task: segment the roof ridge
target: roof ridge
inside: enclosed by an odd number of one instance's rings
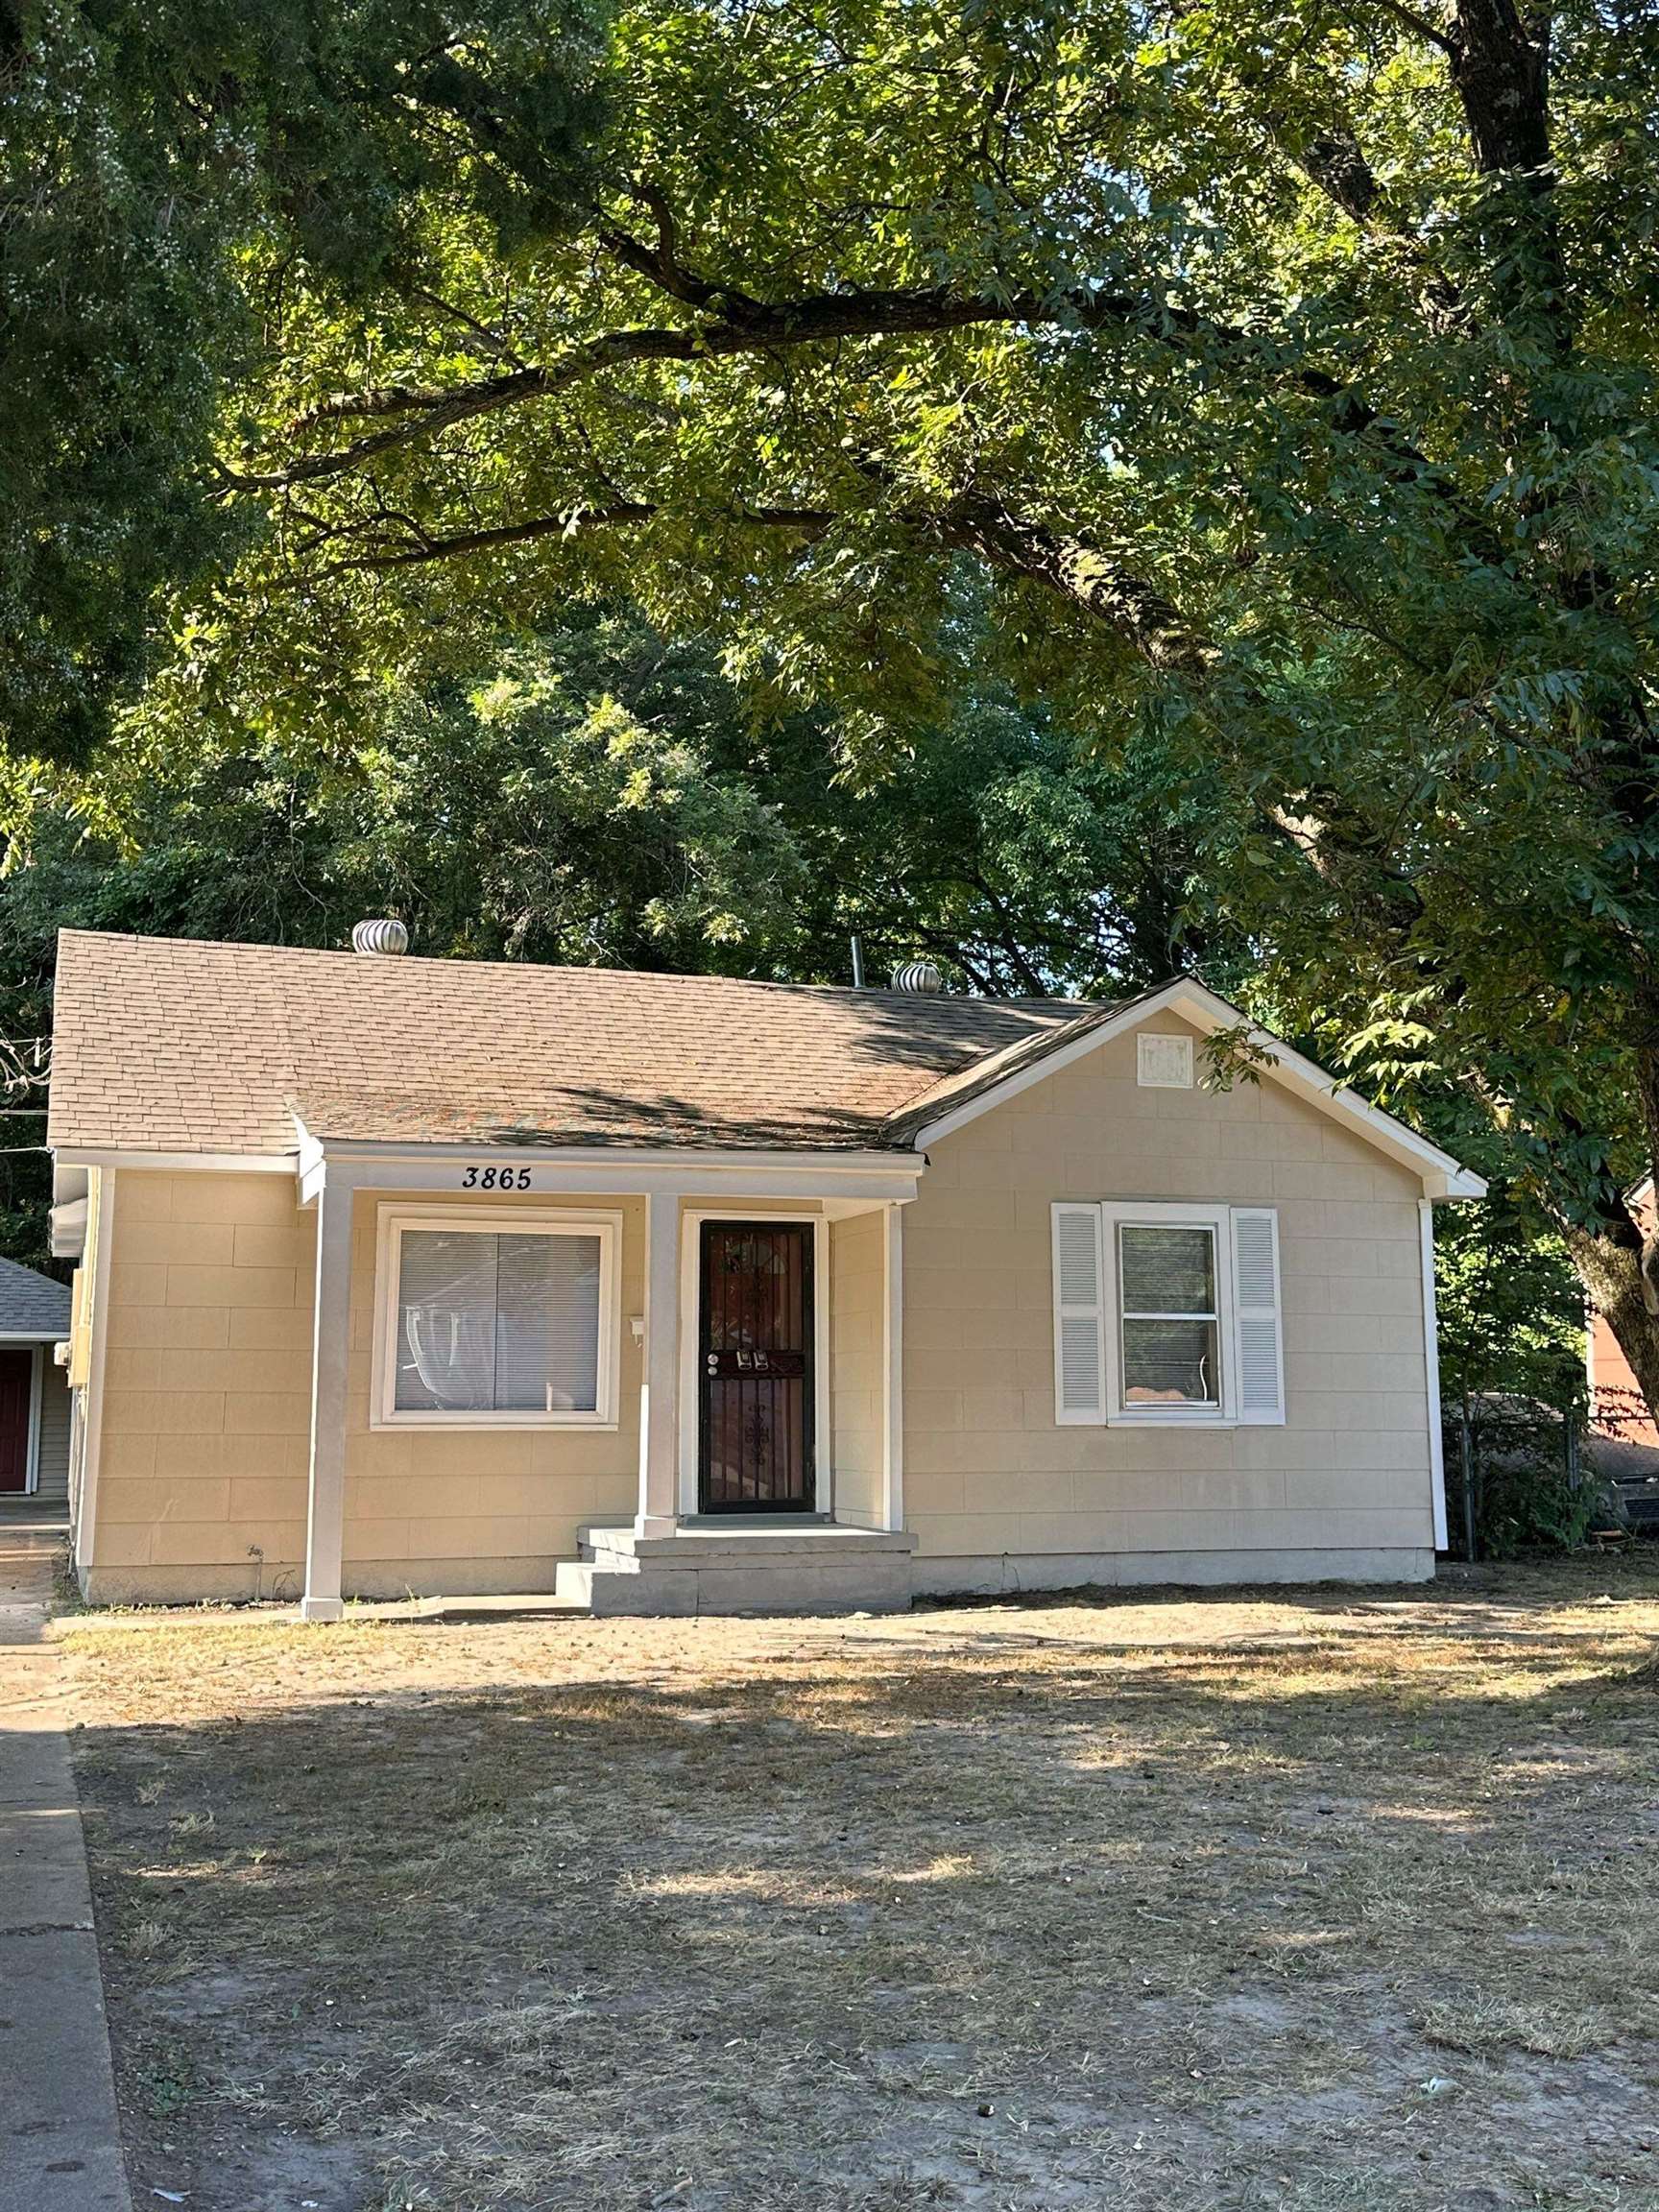
[[[1056,995],[998,998],[969,993],[915,993],[885,986],[828,983],[768,977],[733,976],[674,970],[648,970],[581,962],[487,959],[461,954],[364,955],[348,947],[323,947],[94,929],[62,926],[59,938],[132,946],[174,947],[199,950],[360,963],[377,958],[383,967],[476,973],[480,970],[510,974],[567,974],[625,978],[664,984],[711,985],[863,999],[892,999],[910,1006],[919,1002],[1016,1010],[1088,1008],[1099,1002]]]

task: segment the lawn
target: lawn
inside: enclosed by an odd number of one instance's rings
[[[282,1624],[273,1617],[180,1614],[60,1622],[81,1688],[79,1759],[135,2205],[179,2192],[190,2212],[473,2208],[1043,2212],[1211,2212],[1211,2208],[1659,2207],[1659,1563],[1639,1557],[1493,1572],[1432,1591],[1112,1598],[935,1610],[900,1621]]]

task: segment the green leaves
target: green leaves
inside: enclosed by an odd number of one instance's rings
[[[223,569],[264,534],[268,517],[226,505],[214,449],[220,423],[279,385],[296,346],[324,365],[328,318],[349,315],[358,346],[377,341],[365,302],[394,305],[432,285],[458,231],[487,241],[495,258],[570,228],[587,198],[587,154],[600,114],[592,81],[599,39],[579,0],[470,0],[457,12],[427,0],[288,0],[276,13],[260,0],[18,0],[0,31],[0,316],[7,434],[0,469],[0,738],[14,751],[78,757],[106,732],[113,702],[132,695],[157,658],[166,601]]]

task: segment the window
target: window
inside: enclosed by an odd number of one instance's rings
[[[1119,1407],[1198,1407],[1220,1410],[1219,1314],[1214,1228],[1208,1225],[1162,1225],[1122,1221],[1116,1228],[1119,1322],[1118,1398]]]
[[[614,1266],[616,1215],[462,1209],[422,1211],[384,1209],[380,1220],[381,1311],[377,1344],[376,1425],[524,1426],[610,1426],[614,1424]]]
[[[1056,1420],[1062,1423],[1281,1423],[1285,1421],[1276,1213],[1271,1209],[1078,1202],[1053,1208]]]

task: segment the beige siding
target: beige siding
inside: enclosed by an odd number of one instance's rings
[[[632,1520],[637,1505],[640,1354],[627,1321],[642,1311],[645,1223],[643,1199],[484,1195],[475,1203],[495,1210],[621,1211],[619,1427],[609,1431],[370,1429],[370,1405],[376,1288],[374,1281],[377,1204],[473,1203],[472,1199],[427,1191],[358,1197],[354,1222],[348,1411],[344,1583],[349,1594],[387,1595],[550,1589],[557,1560],[576,1556],[578,1527],[597,1520]]]
[[[879,1522],[882,1504],[882,1216],[869,1212],[830,1224],[830,1417],[834,1513],[837,1520],[866,1525]]]
[[[302,1584],[307,1485],[315,1214],[300,1210],[288,1176],[122,1172],[115,1218],[91,1596],[107,1599],[298,1595]],[[633,1513],[637,1454],[638,1355],[625,1318],[640,1310],[644,1212],[640,1201],[570,1201],[621,1209],[621,1427],[604,1432],[370,1431],[377,1205],[434,1201],[434,1192],[359,1194],[354,1215],[344,1562],[347,1592],[363,1596],[549,1586],[556,1558],[574,1556],[579,1523]],[[494,1207],[561,1204],[560,1199],[492,1196],[475,1202]]]
[[[110,1253],[90,1596],[107,1599],[298,1595],[302,1574],[307,1483],[314,1216],[299,1211],[293,1178],[284,1174],[156,1173],[123,1169],[118,1178]]]
[[[988,1559],[1070,1553],[1291,1556],[1422,1551],[1432,1544],[1417,1180],[1270,1080],[1222,1093],[1139,1088],[1133,1035],[1114,1041],[934,1145],[917,1200],[905,1211],[905,1512],[924,1556]],[[1272,1205],[1279,1210],[1287,1424],[1226,1429],[1056,1426],[1054,1415],[1050,1206],[1057,1199],[1167,1199]]]
[[[68,1491],[70,1427],[70,1398],[64,1371],[54,1363],[52,1344],[46,1344],[40,1351],[41,1371],[36,1467],[36,1494],[41,1501],[57,1503],[66,1502]]]

